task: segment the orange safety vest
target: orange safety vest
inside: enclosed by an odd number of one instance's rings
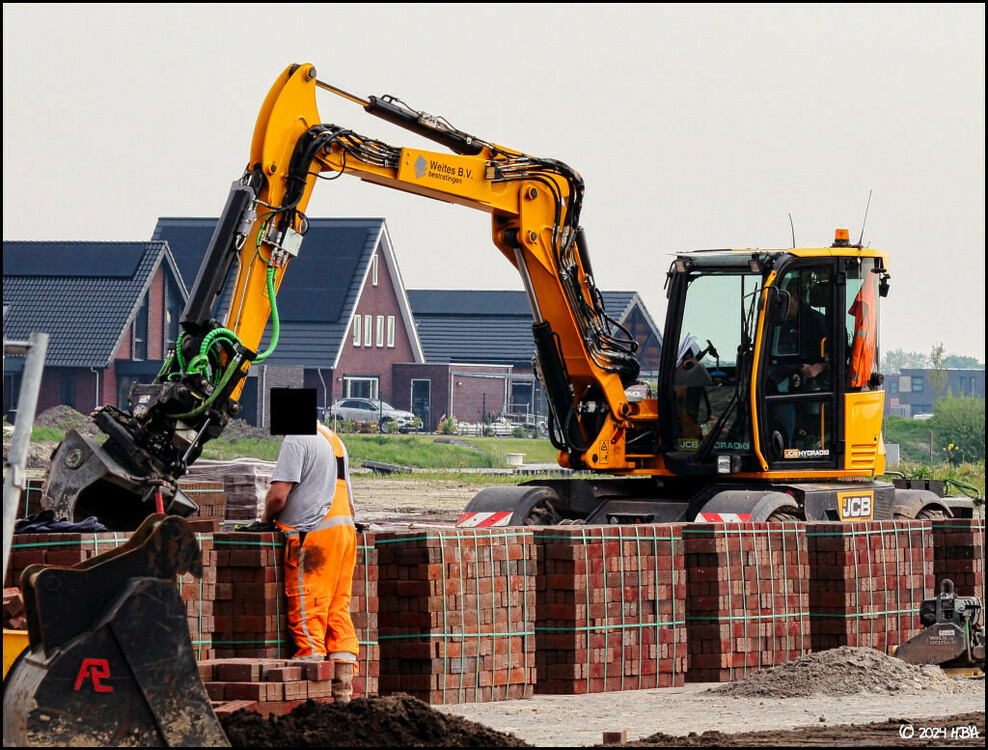
[[[848,313],[855,316],[855,329],[850,358],[850,388],[862,388],[868,384],[873,370],[876,346],[877,330],[874,284],[873,278],[867,278],[861,287]]]

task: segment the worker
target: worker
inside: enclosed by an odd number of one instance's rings
[[[829,372],[829,340],[826,316],[802,299],[799,276],[793,274],[783,283],[783,290],[789,294],[787,317],[774,331],[772,353],[779,363],[771,368],[770,380],[776,385],[778,393],[825,390],[829,387],[824,378]],[[813,443],[813,447],[822,447],[823,437],[815,428],[816,438],[810,439],[798,425],[819,424],[819,404],[815,402],[786,402],[773,406],[774,420],[781,428],[786,447],[794,447],[797,441]],[[815,285],[814,294],[826,304],[830,299],[830,287],[828,283],[807,279],[806,285]]]
[[[287,435],[283,440],[267,493],[261,523],[275,523],[285,534],[284,560],[289,629],[297,650],[295,658],[313,661],[331,660],[333,664],[332,693],[334,701],[348,702],[352,694],[352,681],[357,669],[358,642],[349,609],[356,556],[356,536],[352,490],[346,449],[339,437],[325,425],[317,423],[315,435]]]
[[[877,344],[877,327],[875,297],[875,279],[866,277],[847,314],[854,317],[854,328],[848,372],[848,388],[861,389],[869,385],[873,369]]]

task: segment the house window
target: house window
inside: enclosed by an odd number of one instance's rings
[[[378,256],[379,255],[375,254],[372,259],[372,284],[374,287],[378,286],[378,265]]]
[[[131,358],[137,360],[146,360],[148,356],[149,303],[150,294],[146,294],[143,298],[137,311],[132,326],[132,345]]]
[[[898,395],[899,391],[899,383],[897,379],[891,378],[888,382],[888,391],[890,395]]]
[[[345,377],[345,390],[346,398],[353,398],[376,399],[379,391],[379,382],[377,377]]]
[[[391,348],[395,348],[395,333],[396,329],[395,320],[395,316],[387,316],[387,347]]]
[[[354,317],[352,336],[352,342],[354,347],[361,347],[361,328],[362,324],[361,319],[359,315]]]
[[[364,346],[372,346],[372,315],[364,315]]]
[[[376,318],[376,346],[380,348],[384,346],[384,316],[378,315]]]
[[[925,377],[921,376],[912,376],[911,381],[911,391],[914,393],[923,392],[925,389]]]

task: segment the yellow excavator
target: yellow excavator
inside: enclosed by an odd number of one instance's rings
[[[845,229],[825,248],[696,251],[675,255],[665,279],[668,307],[658,378],[641,381],[634,339],[607,314],[594,279],[586,235],[579,221],[585,186],[579,173],[560,161],[530,156],[455,129],[446,119],[413,109],[392,96],[363,98],[319,80],[312,64],[288,67],[269,91],[256,125],[247,169],[233,187],[209,245],[181,320],[180,341],[153,382],[133,386],[129,412],[104,405],[94,417],[108,438],[102,446],[71,432],[55,453],[44,491],[46,505],[67,519],[95,516],[111,528],[135,528],[162,497],[166,513],[184,515],[195,507],[177,488],[177,479],[238,412],[241,389],[249,367],[271,353],[256,351],[271,318],[274,347],[278,334],[276,292],[307,231],[306,205],[318,179],[349,174],[380,185],[490,213],[493,244],[520,274],[533,314],[534,366],[548,399],[550,432],[561,465],[600,479],[556,480],[481,492],[464,511],[462,524],[486,523],[669,521],[728,518],[752,521],[801,519],[847,521],[971,514],[971,497],[951,497],[942,489],[874,481],[884,471],[882,374],[877,373],[879,304],[890,288],[888,253],[851,243]],[[315,104],[320,88],[361,106],[368,112],[441,144],[452,154],[395,147],[342,126],[323,124]],[[223,322],[214,319],[213,306],[234,271],[233,294]]]
[[[668,305],[658,377],[642,380],[633,336],[608,315],[595,281],[586,235],[580,221],[585,186],[579,173],[559,160],[535,157],[471,135],[392,96],[363,98],[320,80],[311,64],[288,66],[270,89],[257,119],[247,168],[231,189],[182,315],[180,338],[153,382],[133,386],[128,411],[104,405],[92,416],[108,439],[101,445],[71,430],[53,455],[42,502],[59,517],[77,521],[94,515],[110,529],[134,530],[158,510],[171,517],[190,515],[196,507],[178,488],[178,480],[237,412],[248,369],[268,356],[278,340],[277,291],[293,258],[303,251],[307,204],[317,180],[349,174],[383,186],[490,213],[492,243],[520,275],[533,315],[534,368],[547,396],[550,435],[561,466],[579,471],[578,478],[544,480],[483,490],[463,509],[460,526],[691,521],[861,520],[972,515],[973,499],[932,487],[875,481],[884,472],[882,375],[878,372],[879,303],[889,290],[889,258],[886,252],[851,243],[846,230],[838,230],[833,245],[814,248],[715,250],[675,254],[664,280]],[[342,126],[323,124],[315,104],[317,90],[333,93],[373,114],[441,145],[444,152],[395,147]],[[16,708],[30,725],[29,701],[40,692],[53,653],[42,636],[60,615],[36,599],[29,651],[37,672],[21,690]],[[223,322],[213,312],[231,275],[236,275]],[[67,670],[91,687],[100,676],[73,663]],[[145,634],[121,625],[118,639],[143,642]],[[111,598],[106,591],[85,612],[90,619]],[[270,320],[271,346],[257,351]],[[9,693],[5,686],[5,737]]]

